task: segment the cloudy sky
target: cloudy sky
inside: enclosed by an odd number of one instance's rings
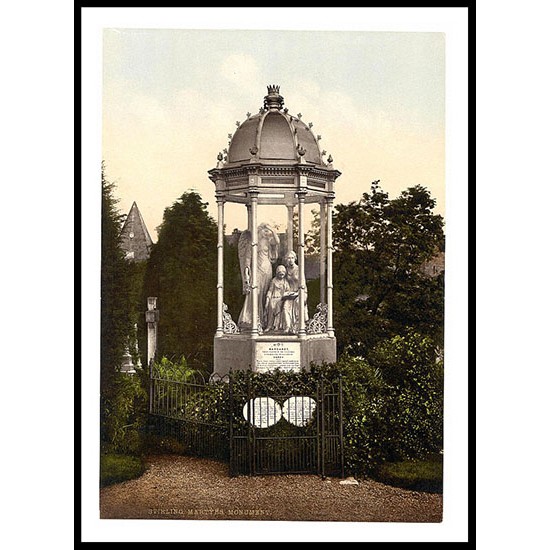
[[[244,121],[247,112],[258,112],[269,84],[279,84],[290,114],[303,113],[303,120],[314,124],[313,131],[322,136],[321,147],[333,156],[335,166],[343,173],[336,183],[336,204],[358,200],[376,178],[392,197],[407,187],[418,184],[428,187],[437,202],[436,212],[445,215],[445,34],[429,32],[385,32],[131,29],[108,28],[103,33],[103,152],[108,178],[116,182],[120,211],[126,214],[136,200],[154,241],[165,209],[187,190],[196,189],[209,204],[209,211],[215,216],[214,186],[207,177],[207,171],[215,166],[217,153],[228,145],[227,135],[234,132],[236,121]],[[245,208],[237,205],[226,206],[227,231],[245,226]],[[260,212],[261,221],[282,222],[286,214],[276,208]]]

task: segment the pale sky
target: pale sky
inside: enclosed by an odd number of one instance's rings
[[[313,133],[322,135],[321,148],[333,155],[335,167],[343,173],[335,183],[336,204],[358,200],[376,178],[392,198],[408,187],[418,184],[427,187],[437,201],[436,212],[445,216],[445,37],[444,33],[400,32],[174,30],[105,29],[104,34],[103,113],[103,157],[106,162],[108,178],[116,183],[120,211],[126,214],[135,200],[154,241],[164,212],[184,192],[194,188],[209,205],[209,211],[216,220],[214,186],[206,172],[215,166],[217,153],[228,146],[228,133],[234,134],[236,121],[243,121],[248,111],[255,113],[263,104],[267,84],[278,84],[290,114],[303,113],[303,122],[313,122]],[[243,205],[226,205],[226,229],[245,228],[246,211]],[[259,212],[259,221],[284,224],[286,217],[283,207],[264,207]]]

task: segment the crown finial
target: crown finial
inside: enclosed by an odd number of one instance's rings
[[[281,110],[284,104],[284,98],[279,94],[280,89],[280,85],[267,85],[268,94],[264,98],[264,108],[269,110],[274,109]]]

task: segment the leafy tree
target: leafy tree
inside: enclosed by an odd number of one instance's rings
[[[385,317],[399,327],[414,327],[422,334],[430,335],[436,345],[442,350],[444,342],[444,271],[434,277],[428,277],[419,273],[413,272],[408,280],[402,283],[397,291],[388,299],[384,312]]]
[[[444,247],[443,218],[433,213],[435,202],[427,189],[421,186],[409,187],[392,201],[380,186],[378,180],[371,184],[370,193],[364,193],[360,201],[335,207],[334,228],[334,270],[335,325],[338,329],[340,349],[348,348],[352,353],[365,354],[380,340],[402,332],[409,325],[421,328],[434,337],[440,328],[443,304],[441,293],[435,287],[427,299],[425,290],[432,285],[419,276],[421,265]],[[401,309],[403,296],[407,298],[408,307]],[[428,305],[429,309],[418,309]]]
[[[174,359],[184,356],[192,368],[211,370],[213,347],[213,337],[216,326],[217,245],[217,225],[206,210],[207,205],[195,191],[185,193],[170,207],[165,209],[162,223],[158,229],[158,241],[152,248],[144,283],[145,294],[143,304],[147,296],[156,296],[160,315],[158,329],[157,357],[165,356]]]

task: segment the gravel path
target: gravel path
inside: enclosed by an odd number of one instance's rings
[[[272,520],[393,522],[440,522],[442,518],[442,495],[418,492],[392,487],[370,480],[360,481],[358,485],[342,485],[339,478],[322,479],[312,475],[287,475],[256,477],[241,476],[229,478],[227,465],[216,461],[175,455],[163,455],[147,457],[148,470],[140,478],[103,488],[100,493],[100,506],[101,518],[170,519],[204,519],[227,520],[235,519]]]

